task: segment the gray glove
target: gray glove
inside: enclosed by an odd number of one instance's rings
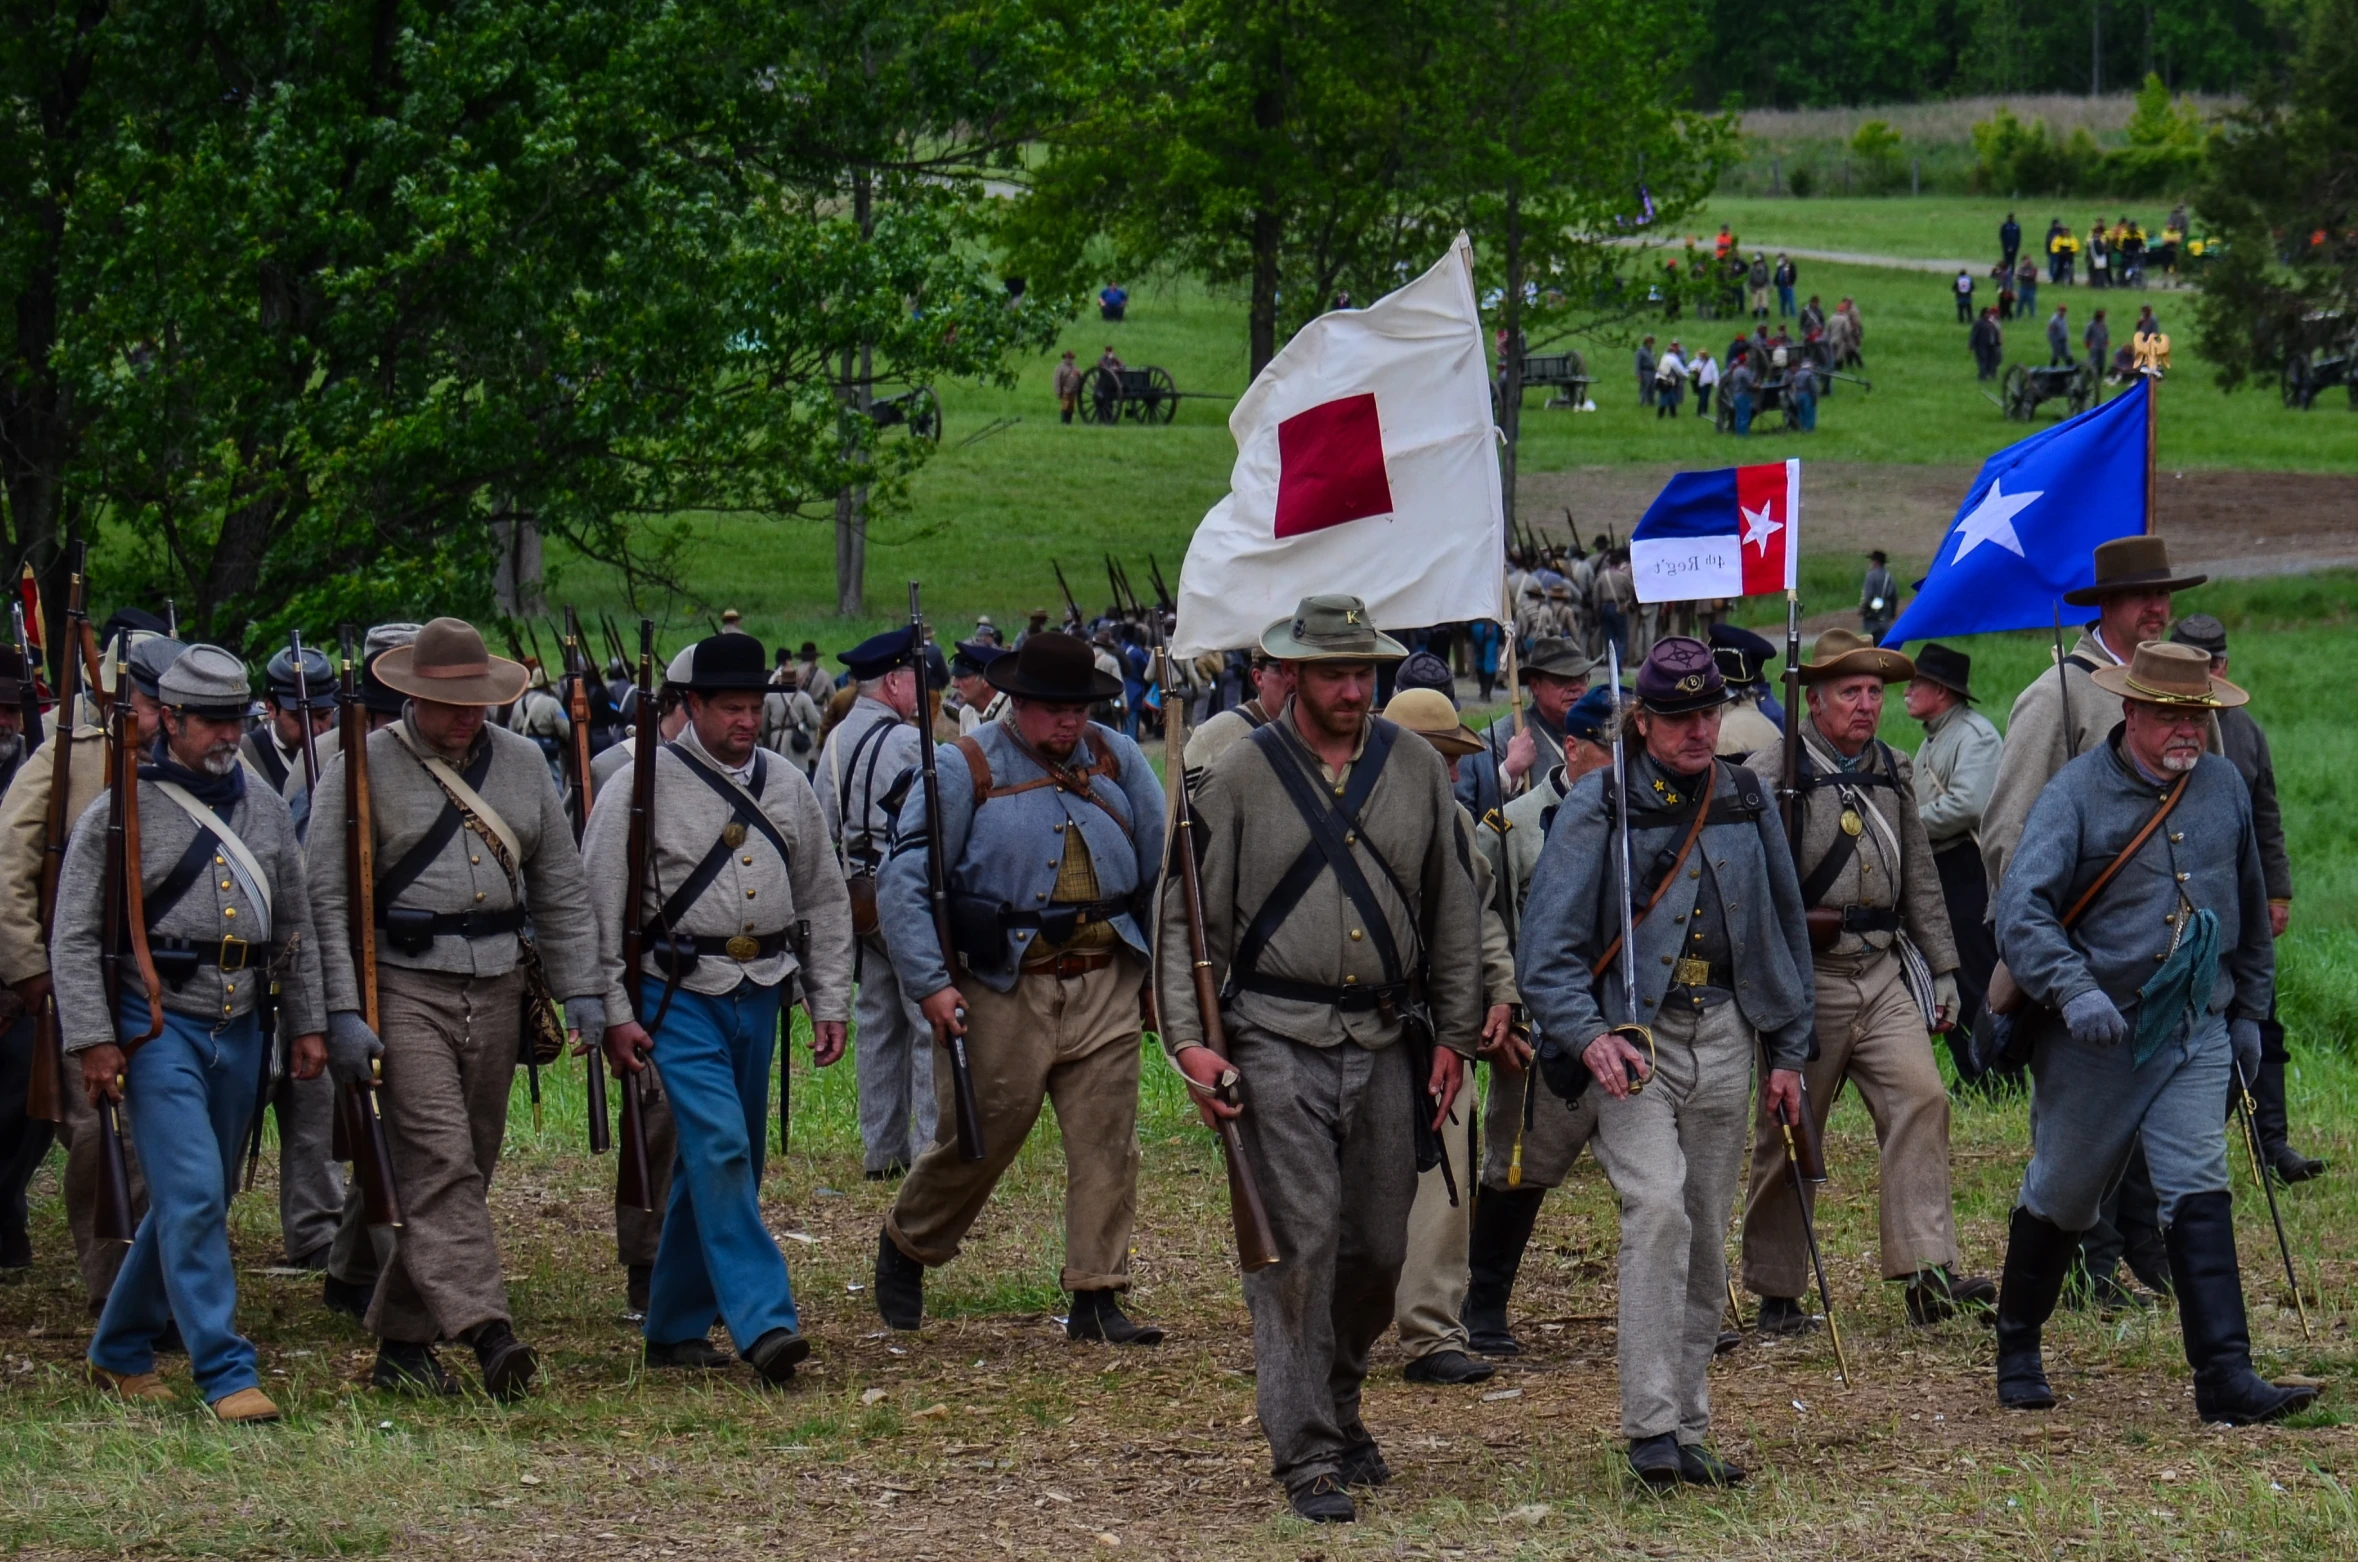
[[[608,1025],[603,999],[589,996],[564,999],[567,1027],[579,1031],[581,1045],[593,1054],[601,1048]]]
[[[333,1079],[342,1084],[365,1082],[372,1076],[371,1062],[384,1052],[383,1042],[366,1024],[358,1011],[347,1010],[330,1013],[325,1036],[328,1069]]]
[[[2074,1040],[2083,1044],[2110,1048],[2125,1040],[2129,1034],[2127,1022],[2113,1003],[2102,991],[2093,989],[2066,1003],[2061,1014]]]
[[[2228,1030],[2234,1062],[2240,1071],[2242,1084],[2248,1088],[2256,1081],[2260,1069],[2262,1050],[2261,1028],[2258,1021],[2247,1017],[2230,1020]]]

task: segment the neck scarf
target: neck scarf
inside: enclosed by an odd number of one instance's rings
[[[166,743],[160,738],[151,750],[148,761],[138,767],[139,780],[176,782],[226,820],[230,811],[245,795],[244,764],[234,764],[225,775],[218,776],[182,765],[172,755]]]

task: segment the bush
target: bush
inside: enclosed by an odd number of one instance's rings
[[[1907,174],[1902,137],[1887,121],[1879,118],[1864,121],[1854,133],[1849,144],[1851,153],[1858,163],[1861,182],[1868,193],[1889,193],[1905,183]]]
[[[1793,168],[1787,176],[1786,183],[1789,193],[1796,198],[1806,198],[1815,192],[1817,181],[1812,169],[1806,165]]]
[[[2206,133],[2191,101],[2174,101],[2159,76],[2149,75],[2138,94],[2125,148],[2106,152],[2083,126],[2064,139],[2043,118],[2026,124],[2004,106],[1972,128],[1975,158],[1971,187],[1978,193],[2019,196],[2103,194],[2158,196],[2180,193],[2194,182],[2201,168]]]

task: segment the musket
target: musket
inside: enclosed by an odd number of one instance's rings
[[[1218,1094],[1224,1105],[1239,1106],[1237,1071],[1228,1065],[1228,1044],[1204,931],[1204,914],[1190,793],[1184,760],[1184,704],[1176,702],[1165,711],[1166,774],[1170,785],[1171,817],[1167,849],[1177,865],[1181,883],[1181,906],[1186,919],[1193,988],[1205,1045],[1223,1064]],[[1219,1118],[1215,1125],[1228,1175],[1232,1220],[1242,1267],[1249,1273],[1282,1262],[1280,1252],[1235,1118]],[[1170,677],[1170,654],[1157,621],[1156,651],[1164,678]]]
[[[611,658],[627,666],[629,660],[625,643],[610,615],[601,613],[600,618],[601,626]]]
[[[2233,1064],[2237,1089],[2235,1106],[2243,1128],[2243,1134],[2254,1180],[2264,1191],[2278,1246],[2305,1339],[2314,1337],[2301,1292],[2300,1285],[2272,1180],[2264,1168],[2256,1124],[2256,1108],[2241,1061],[2236,1059]]]
[[[1113,603],[1118,613],[1126,612],[1128,607],[1123,589],[1123,583],[1113,556],[1109,552],[1104,555],[1107,575]]]
[[[945,855],[935,743],[928,729],[928,664],[924,654],[925,628],[920,601],[920,583],[912,580],[909,585],[916,719],[919,724],[920,771],[926,815],[927,847],[927,895],[944,968],[954,973],[957,968],[956,948],[949,915]],[[945,1027],[941,1039],[951,1064],[957,1141],[962,1160],[982,1161],[987,1153],[964,1035]],[[963,1005],[954,1018],[961,1028],[966,1021]]]
[[[316,789],[320,770],[315,738],[310,715],[308,684],[304,666],[303,649],[299,631],[290,631],[289,641],[293,675],[296,687],[302,736],[301,752],[304,764],[306,793]]]
[[[51,786],[45,818],[45,845],[39,886],[38,913],[45,948],[54,922],[59,876],[74,817],[69,810],[74,718],[83,665],[83,642],[91,636],[84,604],[86,545],[81,545],[69,576],[66,606],[66,632],[58,651],[57,731],[51,756]],[[66,1119],[64,1060],[54,996],[45,997],[36,1016],[36,1037],[28,1075],[27,1114],[35,1120],[63,1123]]]
[[[378,1035],[381,1021],[376,934],[373,805],[368,766],[369,715],[362,698],[361,660],[355,655],[355,625],[340,627],[339,748],[344,764],[344,858],[347,898],[347,931],[364,1025]],[[346,1083],[339,1089],[337,1110],[358,1181],[365,1223],[371,1227],[398,1229],[403,1224],[381,1102],[382,1060],[372,1060],[370,1079]]]
[[[34,664],[21,601],[11,603],[15,644],[22,670],[20,685],[20,714],[21,752],[29,754],[45,741],[39,682]],[[64,718],[70,722],[70,713]]]
[[[121,699],[112,708],[111,763],[101,921],[101,983],[118,1046],[126,1057],[162,1031],[161,986],[153,963],[145,921],[138,802],[136,716],[128,699]],[[103,1090],[98,1098],[100,1185],[92,1232],[97,1240],[130,1243],[135,1233],[118,1102]],[[146,1030],[134,1037],[123,1017],[124,960],[132,959],[150,1013]],[[119,641],[114,668],[118,685],[129,676]],[[120,1073],[114,1082],[119,1092],[125,1085]]]
[[[1127,608],[1132,617],[1141,619],[1145,617],[1144,605],[1136,593],[1125,566],[1111,560],[1109,554],[1109,561],[1113,562]]]
[[[1796,874],[1799,870],[1805,810],[1801,807],[1799,713],[1803,701],[1800,678],[1800,620],[1798,592],[1789,590],[1784,679],[1786,691],[1781,771],[1778,794],[1781,817]],[[1808,1108],[1806,1079],[1802,1084],[1804,1109],[1791,1129],[1802,1181],[1822,1185],[1827,1179],[1822,1137]],[[1764,1041],[1763,1058],[1765,1069],[1767,1056]]]
[[[657,751],[661,740],[654,682],[654,622],[643,617],[641,623],[625,907],[622,947],[624,979],[634,1019],[645,1028],[642,969],[645,946],[645,895],[654,847],[653,814]],[[654,1208],[640,1077],[636,1071],[621,1073],[620,1133],[616,1197],[618,1206],[648,1211]],[[605,1123],[602,1081],[591,1088],[591,1128],[593,1153],[598,1149]],[[593,1055],[589,1068],[594,1077],[601,1064]]]
[[[576,799],[574,830],[577,846],[586,831],[593,799],[591,794],[590,709],[585,680],[589,672],[589,659],[581,643],[577,613],[570,605],[565,609],[566,627],[563,641],[567,682],[567,707],[572,729],[571,740],[575,771]]]
[[[167,626],[167,637],[177,641],[178,637],[176,603],[172,598],[165,599]]]
[[[1067,624],[1076,629],[1085,629],[1087,622],[1080,610],[1058,562],[1052,559],[1052,565],[1067,611]]]
[[[1173,597],[1159,569],[1159,564],[1154,556],[1150,552],[1149,557],[1150,574],[1158,600],[1158,606],[1165,612],[1171,612],[1175,605]]]
[[[1779,1109],[1779,1121],[1782,1131],[1787,1180],[1794,1194],[1836,1357],[1838,1377],[1843,1386],[1848,1387],[1847,1365],[1819,1241],[1806,1194],[1795,1126]],[[1807,1121],[1806,1109],[1802,1115]]]

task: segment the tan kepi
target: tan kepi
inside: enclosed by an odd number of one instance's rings
[[[441,616],[424,625],[411,644],[396,646],[384,652],[375,663],[375,675],[384,685],[412,698],[451,705],[496,706],[510,704],[524,692],[529,675],[525,665],[490,654],[480,632],[462,619]]]
[[[2128,664],[2100,667],[2091,676],[2100,687],[2127,700],[2182,708],[2221,709],[2246,705],[2249,693],[2211,673],[2208,654],[2192,646],[2157,640],[2141,643]]]

